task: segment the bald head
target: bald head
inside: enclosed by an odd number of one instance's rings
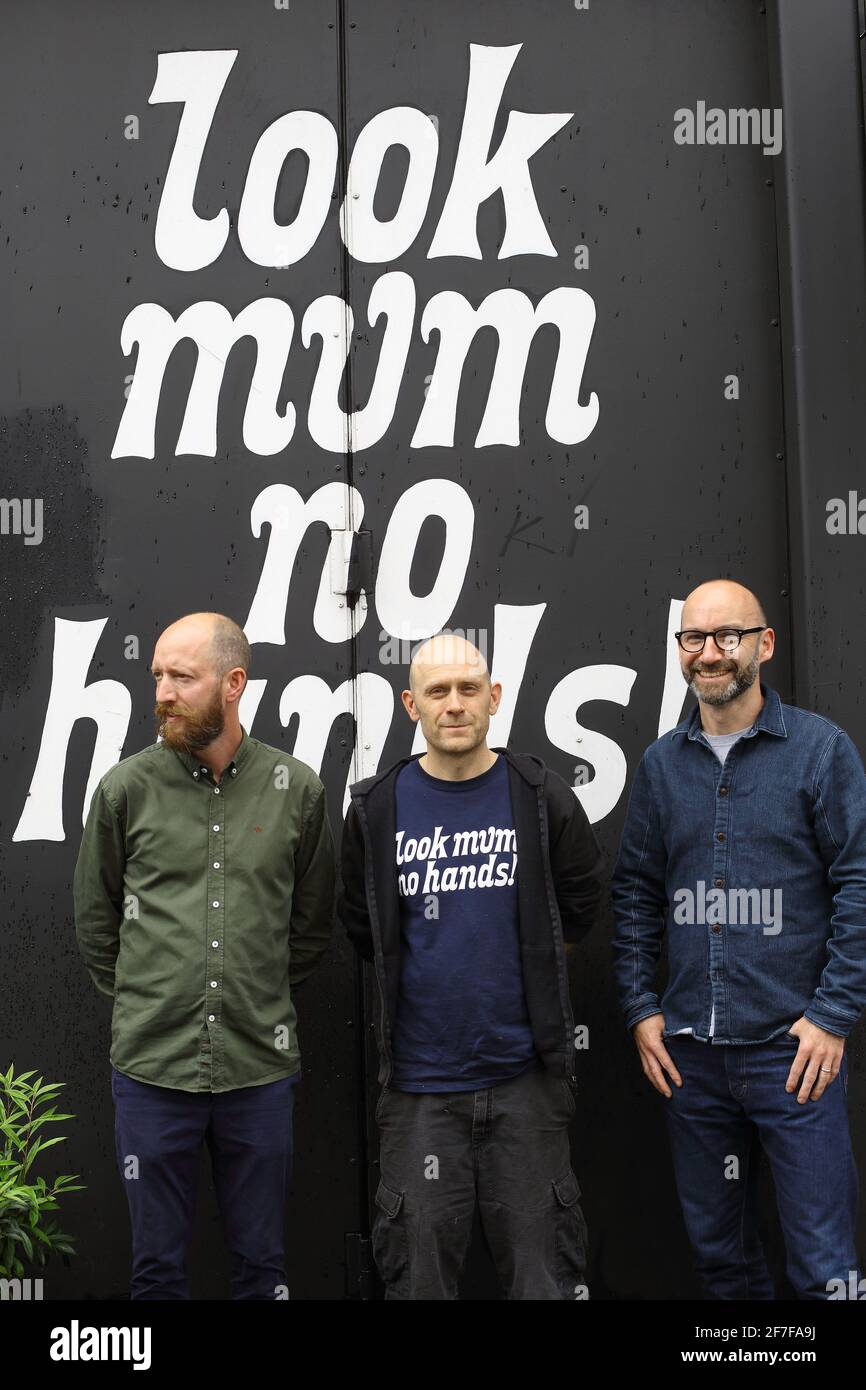
[[[440,632],[419,645],[410,664],[409,689],[402,692],[403,704],[412,720],[419,723],[427,745],[427,759],[433,758],[439,771],[433,775],[452,775],[441,770],[447,766],[472,767],[477,772],[486,770],[490,754],[486,747],[486,738],[492,716],[496,713],[501,697],[501,685],[492,683],[486,660],[482,652],[462,635],[454,632]]]
[[[690,592],[683,604],[678,656],[683,677],[703,708],[714,710],[714,732],[731,732],[747,725],[729,721],[755,719],[762,702],[759,674],[761,664],[773,657],[775,634],[768,625],[763,607],[754,592],[732,580],[720,579],[703,583]]]
[[[726,625],[742,628],[768,625],[763,607],[754,592],[735,581],[724,579],[703,582],[690,592],[683,605],[681,621],[682,628],[692,627],[710,631]]]
[[[212,612],[199,612],[184,616],[164,630],[159,640],[160,644],[183,647],[187,652],[220,679],[233,669],[240,668],[248,674],[251,663],[251,651],[248,641],[239,625],[226,615]]]
[[[490,675],[486,661],[480,650],[458,634],[444,632],[435,635],[422,643],[416,650],[411,661],[409,671],[409,687],[415,694],[425,679],[429,679],[439,668],[466,668],[466,674],[490,684]]]

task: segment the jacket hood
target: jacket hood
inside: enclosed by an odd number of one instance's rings
[[[533,754],[515,753],[503,747],[495,747],[491,750],[503,756],[508,764],[529,784],[535,786],[542,784],[547,769],[542,759]],[[389,767],[350,785],[349,791],[352,798],[364,798],[380,784],[396,777],[400,770],[409,763],[423,757],[424,753],[416,753],[401,759]]]

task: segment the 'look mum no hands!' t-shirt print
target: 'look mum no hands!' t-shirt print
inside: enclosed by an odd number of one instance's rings
[[[477,888],[481,889],[514,885],[517,866],[516,834],[513,827],[490,826],[446,832],[442,825],[435,825],[432,834],[415,839],[402,831],[396,833],[396,860],[398,867],[398,890],[402,898],[420,893],[425,896]]]
[[[401,920],[400,984],[394,1040],[394,1084],[405,1090],[446,1090],[485,1086],[518,1074],[536,1061],[525,997],[520,954],[517,880],[518,852],[505,758],[500,757],[485,773],[459,783],[430,776],[413,760],[398,775],[396,790],[395,861]]]

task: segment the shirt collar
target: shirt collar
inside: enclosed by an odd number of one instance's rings
[[[221,780],[227,775],[231,777],[236,776],[251,754],[252,748],[252,741],[242,725],[242,732],[241,741],[232,760],[227,765],[221,774]],[[190,754],[185,748],[173,748],[172,750],[181,761],[195,780],[200,780],[203,772],[207,775],[212,775],[210,769],[197,757]]]
[[[764,700],[762,708],[752,727],[743,737],[753,737],[760,731],[782,737],[787,737],[787,730],[784,722],[781,699],[776,691],[761,682],[760,687]],[[700,706],[698,702],[688,717],[673,731],[674,734],[685,733],[690,740],[695,741],[702,737],[704,733],[700,717]]]

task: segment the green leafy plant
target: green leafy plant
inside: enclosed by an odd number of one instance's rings
[[[30,1169],[40,1152],[65,1139],[66,1135],[45,1138],[37,1133],[44,1124],[75,1118],[72,1114],[58,1113],[52,1103],[64,1083],[43,1084],[43,1076],[32,1082],[33,1070],[15,1076],[11,1064],[8,1073],[0,1075],[0,1131],[4,1139],[0,1153],[0,1277],[22,1277],[25,1271],[22,1254],[30,1264],[44,1267],[51,1252],[56,1251],[66,1257],[74,1252],[70,1237],[58,1228],[53,1219],[45,1220],[45,1213],[58,1208],[58,1195],[84,1189],[84,1185],[71,1185],[78,1174],[57,1176],[49,1187],[42,1175],[28,1182]]]

